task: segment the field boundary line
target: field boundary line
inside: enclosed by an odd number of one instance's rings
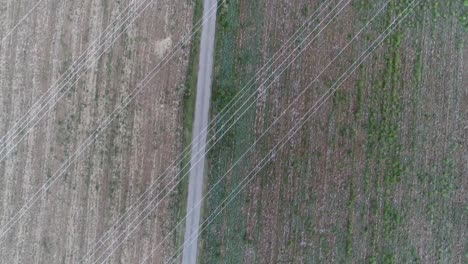
[[[176,169],[175,165],[177,165],[173,162],[161,175],[160,177],[157,178],[147,189],[132,206],[128,209],[127,208],[127,212],[122,215],[117,222],[120,222],[129,212],[131,210],[136,206],[139,206],[147,199],[143,197],[150,191],[152,192],[151,188],[155,187],[155,184],[159,183],[162,176],[166,174],[167,177],[167,175],[168,169],[172,168],[172,171]],[[104,236],[108,236],[108,234],[111,230],[109,229],[116,229],[115,224],[111,226]],[[96,244],[101,244],[103,243],[109,239],[107,237],[104,242],[102,237]],[[182,153],[179,157],[183,154],[185,156],[180,159],[182,160],[177,161],[177,164],[181,162],[183,159],[187,157],[187,155]],[[190,150],[190,146],[195,142],[191,142],[191,144],[183,151],[186,152],[185,150]],[[181,170],[182,171],[189,165],[185,165]],[[196,142],[200,141],[198,140],[201,135],[197,138]],[[211,139],[216,137],[216,135],[209,139],[211,140]],[[139,205],[135,204],[137,203],[140,201]],[[261,71],[257,72],[261,74]],[[188,155],[191,152],[187,152]],[[206,132],[206,127],[204,132]],[[142,199],[144,200],[142,202],[141,199]],[[341,0],[341,2],[343,1],[345,0]],[[189,171],[192,169],[191,167]],[[221,137],[224,136],[223,134]],[[180,173],[176,174],[179,175]],[[233,100],[235,99],[234,97]],[[209,144],[204,144],[207,145]],[[199,153],[198,151],[197,154]]]
[[[136,217],[138,217],[150,206],[155,202],[158,197],[158,196],[154,198],[153,199],[153,200],[149,202],[149,203],[143,210],[143,212],[140,212],[139,216]],[[123,241],[119,243],[119,245],[125,241],[128,237],[135,229],[137,227],[134,227],[130,232],[124,239]],[[141,222],[145,220],[146,217],[148,217],[149,213],[148,213],[139,221],[136,226],[137,226],[142,223]],[[219,139],[223,137],[226,132],[234,125],[232,124],[224,133],[214,144],[216,144],[219,140]],[[187,174],[187,172],[176,184],[175,182],[176,185],[180,183],[182,180]],[[172,189],[168,191],[168,192],[161,200],[165,198],[175,187],[172,188]],[[275,80],[283,73],[285,69],[283,69],[283,70],[280,74],[276,76]],[[150,212],[160,204],[158,202],[150,211]],[[202,158],[204,154],[202,154],[202,156],[195,162],[199,162]],[[332,22],[333,22],[333,18],[331,19],[327,25]],[[240,118],[240,117],[233,122],[236,123]],[[290,66],[293,63],[291,62],[286,68]],[[243,116],[247,110],[240,115]],[[108,246],[111,247],[115,242]],[[311,44],[313,42],[311,41],[307,44]],[[305,48],[303,49],[301,49],[301,54],[303,50],[305,50]],[[207,150],[209,151],[213,146],[212,146]],[[295,59],[300,55],[300,54],[298,55],[297,55]],[[114,251],[118,248],[114,248],[114,249],[113,251]],[[342,8],[346,7],[347,4]],[[301,43],[299,46],[300,46],[303,44]],[[191,169],[194,167],[192,166],[190,169]],[[171,181],[168,185],[172,183]],[[351,0],[347,2],[349,3]],[[135,220],[131,223],[132,224]],[[274,82],[273,80],[272,84]],[[253,104],[255,102],[254,100]],[[249,108],[251,106],[250,104]],[[128,229],[128,228],[129,227],[125,228]],[[111,253],[112,254],[113,252],[111,252]]]

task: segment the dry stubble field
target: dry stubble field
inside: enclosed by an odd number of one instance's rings
[[[76,263],[108,229],[177,155],[182,145],[183,95],[182,89],[187,73],[189,48],[185,47],[149,84],[102,134],[26,213],[0,241],[0,263]],[[77,82],[0,165],[0,223],[2,227],[55,172],[105,118],[192,26],[193,1],[155,0],[115,43]],[[1,114],[0,131],[3,136],[13,125],[68,68],[109,24],[132,1],[94,0],[73,1],[43,0],[24,22],[0,45],[0,86]],[[180,199],[174,194],[162,204],[110,258],[110,263],[138,263],[165,235],[175,220],[173,209]],[[0,32],[7,32],[37,2],[25,0],[0,0]],[[153,257],[154,263],[159,263],[172,254],[175,246],[175,238],[166,241]]]

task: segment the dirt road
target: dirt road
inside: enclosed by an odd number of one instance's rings
[[[187,242],[184,247],[182,263],[196,263],[197,259],[198,239],[196,239],[200,220],[200,205],[197,203],[201,200],[203,189],[203,179],[205,171],[205,156],[201,162],[195,163],[199,157],[201,153],[205,153],[206,134],[201,135],[208,124],[213,66],[214,45],[215,39],[216,13],[213,13],[202,26],[199,68],[197,86],[197,91],[193,132],[192,139],[191,164],[197,163],[190,172],[188,194],[187,209],[187,213],[191,213],[187,216],[184,241],[190,241],[194,237],[192,243]],[[217,4],[217,0],[204,0],[203,6],[203,17],[205,18],[209,16],[210,11],[217,12],[213,7]]]

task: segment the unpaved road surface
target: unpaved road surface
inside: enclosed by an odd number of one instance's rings
[[[194,125],[192,138],[191,161],[193,168],[190,172],[189,179],[188,197],[187,206],[187,215],[184,241],[188,241],[184,247],[182,263],[196,263],[197,259],[198,239],[198,230],[200,219],[200,206],[199,202],[202,196],[205,168],[205,156],[198,162],[196,161],[200,158],[200,154],[205,153],[206,136],[205,129],[208,124],[210,103],[213,66],[214,47],[215,39],[216,13],[214,13],[206,21],[202,27],[199,68],[197,84],[197,90]],[[205,18],[209,16],[210,11],[217,12],[213,7],[217,4],[216,0],[204,0],[204,4],[203,17]]]

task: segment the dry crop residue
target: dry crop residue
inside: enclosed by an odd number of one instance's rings
[[[168,63],[133,101],[67,171],[3,238],[0,245],[0,258],[3,263],[77,263],[88,250],[94,249],[93,245],[168,166],[181,149],[182,104],[183,94],[179,88],[185,80],[189,48],[185,48]],[[0,165],[1,186],[0,191],[1,209],[0,221],[2,228],[17,211],[67,159],[94,130],[122,101],[192,26],[193,5],[188,1],[163,1],[154,1],[102,57],[91,68]],[[0,48],[0,73],[2,112],[0,130],[2,136],[20,118],[102,32],[131,2],[106,0],[62,1],[44,0]],[[170,195],[109,259],[113,263],[138,263],[160,242],[172,226],[177,197]],[[5,32],[37,2],[4,0],[0,11],[1,31]],[[159,263],[172,254],[176,246],[170,238],[153,255],[153,263]],[[173,171],[156,189],[155,195],[176,175]],[[116,242],[123,229],[119,228],[111,241]]]

